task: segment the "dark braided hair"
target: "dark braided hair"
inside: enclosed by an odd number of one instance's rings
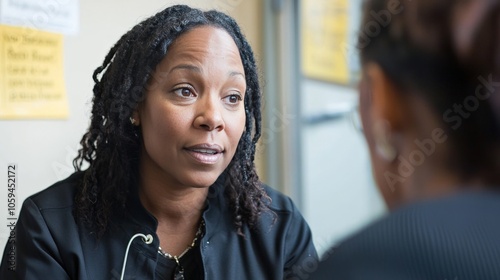
[[[76,216],[100,236],[106,231],[111,214],[124,208],[129,194],[138,183],[139,156],[141,151],[142,139],[140,128],[131,125],[129,119],[138,105],[144,98],[147,88],[152,82],[154,70],[167,53],[169,47],[177,37],[194,28],[201,26],[213,26],[225,30],[233,39],[239,50],[245,73],[247,87],[244,99],[244,105],[246,117],[245,130],[238,144],[234,157],[224,172],[224,193],[228,199],[237,232],[241,235],[244,224],[252,228],[262,213],[269,210],[270,199],[262,187],[255,169],[254,160],[257,141],[261,135],[261,94],[256,66],[252,50],[234,19],[220,12],[214,10],[205,12],[182,5],[176,5],[168,8],[145,20],[134,27],[119,39],[106,56],[102,65],[95,70],[93,77],[95,82],[91,122],[90,127],[81,140],[82,147],[73,163],[77,171],[81,171],[85,160],[90,166],[85,170],[84,178],[76,197]]]
[[[500,0],[471,1],[467,0],[421,0],[415,1],[401,0],[395,10],[394,0],[365,0],[361,33],[358,41],[362,63],[376,62],[400,89],[402,93],[418,95],[426,102],[440,120],[445,131],[450,136],[447,141],[454,153],[450,155],[448,165],[466,180],[479,176],[489,182],[500,182],[500,159],[499,154],[500,132],[500,89],[496,86],[484,86],[482,80],[500,82]],[[456,121],[450,117],[455,105],[466,107],[468,101],[476,101],[477,107],[465,117],[458,115],[454,118],[461,117],[460,122]],[[470,4],[484,5],[482,10],[472,10]],[[474,24],[468,23],[469,18],[478,18]],[[381,19],[387,22],[380,23]],[[474,15],[470,13],[482,13]]]

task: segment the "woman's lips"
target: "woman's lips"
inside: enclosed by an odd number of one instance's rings
[[[189,155],[198,162],[204,164],[214,164],[221,158],[223,153],[223,149],[219,145],[209,144],[198,144],[185,148]]]

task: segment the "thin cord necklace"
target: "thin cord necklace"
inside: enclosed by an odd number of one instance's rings
[[[164,257],[168,258],[169,259],[175,260],[176,264],[176,268],[174,274],[174,280],[184,280],[184,269],[181,265],[179,259],[183,257],[186,253],[196,245],[197,240],[201,237],[205,223],[203,219],[202,219],[199,226],[194,238],[191,244],[180,254],[178,256],[172,255],[166,252],[159,246],[158,249],[158,253]]]

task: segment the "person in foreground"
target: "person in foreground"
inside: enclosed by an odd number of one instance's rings
[[[252,50],[232,18],[217,11],[204,12],[181,5],[168,8],[138,24],[118,41],[94,73],[95,82],[91,124],[81,142],[82,148],[74,162],[78,171],[68,178],[29,198],[24,202],[16,229],[15,249],[7,243],[0,273],[0,279],[290,279],[305,265],[315,262],[317,258],[309,227],[290,199],[259,182],[254,165],[256,144],[261,132],[261,93]],[[9,253],[14,250],[16,262],[14,268],[8,263]],[[85,161],[89,167],[82,171]]]
[[[388,14],[391,0],[367,0],[365,4],[363,26],[373,25],[375,13],[390,18],[390,24],[380,29],[380,33],[367,41],[365,36],[359,39],[363,73],[360,83],[360,110],[365,136],[369,147],[375,181],[391,213],[332,248],[323,257],[318,269],[311,279],[437,279],[441,280],[482,279],[500,279],[500,225],[498,219],[500,205],[500,1],[479,0],[473,1],[432,0],[402,1],[397,13]]]

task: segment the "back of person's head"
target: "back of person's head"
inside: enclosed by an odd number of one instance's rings
[[[447,192],[451,185],[478,185],[482,187],[500,186],[500,95],[500,0],[417,0],[367,0],[364,4],[363,17],[358,44],[363,68],[360,102],[362,118],[371,152],[376,180],[387,202],[387,196],[401,196],[392,206],[400,204],[409,197],[423,197]],[[435,186],[434,191],[424,189],[425,184]]]

